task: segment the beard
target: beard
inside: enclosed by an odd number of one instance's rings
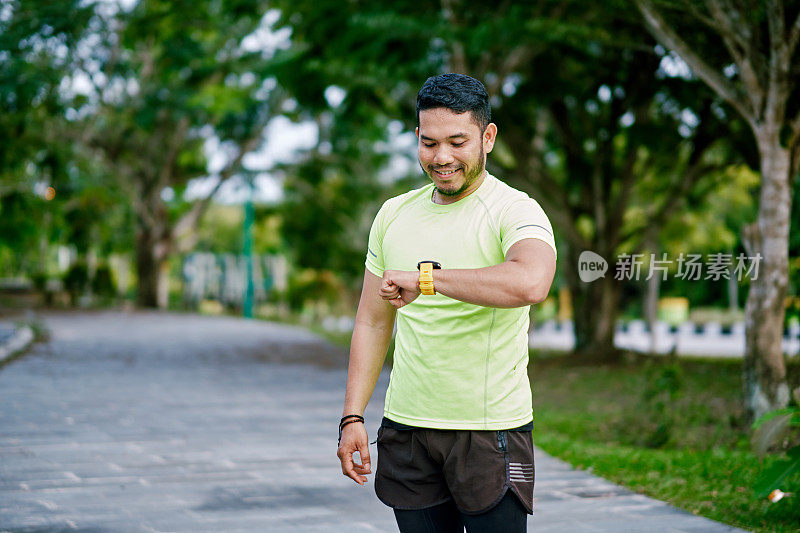
[[[465,191],[480,178],[484,171],[485,157],[483,146],[481,144],[479,155],[477,159],[469,163],[464,163],[461,168],[464,175],[464,180],[461,186],[456,189],[443,189],[435,185],[435,180],[433,180],[433,167],[431,166],[426,170],[423,166],[423,171],[425,171],[434,182],[434,185],[438,193],[444,196],[453,197],[460,195]]]

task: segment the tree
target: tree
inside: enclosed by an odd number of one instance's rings
[[[744,374],[745,404],[749,418],[757,418],[765,412],[788,405],[789,394],[782,348],[784,305],[788,284],[788,253],[792,181],[796,178],[800,161],[800,54],[796,53],[800,35],[800,6],[795,2],[768,0],[762,3],[731,0],[681,1],[660,5],[650,0],[636,0],[647,28],[667,48],[673,51],[691,68],[693,73],[729,104],[748,124],[755,139],[760,161],[761,188],[757,221],[746,228],[743,236],[750,256],[762,256],[758,278],[751,283],[746,306],[746,340]]]
[[[0,189],[0,196],[30,176],[31,172],[26,170],[27,163],[39,163],[43,157],[36,155],[44,147],[56,140],[48,136],[47,124],[49,120],[63,118],[64,102],[59,90],[60,81],[70,67],[75,46],[85,29],[90,10],[77,1],[57,2],[3,0],[0,4],[0,112],[0,177],[4,186]],[[24,187],[31,185],[29,180]]]
[[[196,1],[167,2],[158,0],[139,3],[129,12],[99,4],[92,22],[91,55],[84,58],[83,74],[92,80],[94,89],[84,110],[82,142],[89,146],[126,188],[135,214],[136,238],[137,304],[149,307],[167,304],[162,283],[167,258],[175,252],[187,249],[195,242],[195,227],[223,183],[243,172],[243,157],[262,145],[264,127],[278,110],[282,94],[270,72],[269,51],[244,43],[269,24],[265,2],[259,0],[230,2]],[[186,200],[182,196],[191,180],[210,176],[217,178],[210,192],[195,200]],[[215,140],[226,157],[221,167],[209,172],[205,143]]]
[[[295,163],[283,166],[284,200],[278,210],[282,217],[281,230],[292,259],[300,267],[332,272],[349,287],[360,287],[367,233],[371,222],[381,203],[405,184],[407,156],[391,146],[390,136],[401,134],[402,126],[398,119],[414,115],[410,101],[412,83],[397,84],[398,79],[412,78],[421,83],[427,68],[417,68],[415,61],[430,63],[424,56],[425,43],[410,45],[405,27],[395,28],[385,38],[395,43],[387,49],[381,48],[383,41],[370,43],[373,30],[363,31],[370,24],[369,15],[387,9],[371,2],[355,5],[301,0],[274,4],[282,11],[277,25],[292,29],[291,48],[280,54],[282,60],[276,76],[298,104],[298,117],[317,124],[318,142]],[[418,6],[424,13],[428,7]],[[416,168],[415,161],[407,168]],[[382,52],[383,60],[375,57]]]
[[[556,224],[563,244],[562,272],[573,292],[577,351],[592,357],[614,359],[619,356],[614,344],[616,321],[622,302],[622,285],[615,275],[613,261],[620,252],[640,253],[656,242],[671,218],[680,217],[688,207],[687,195],[707,195],[714,191],[719,169],[728,164],[717,155],[728,150],[718,136],[719,123],[711,111],[715,101],[702,91],[689,93],[658,78],[660,58],[647,48],[649,44],[625,16],[608,20],[594,16],[580,42],[552,46],[561,53],[537,56],[528,72],[520,72],[515,92],[505,97],[496,115],[506,129],[503,137],[515,158],[508,164],[497,160],[507,177],[540,200]],[[577,275],[578,257],[583,250],[593,250],[613,263],[607,276],[591,283],[581,282]],[[611,27],[617,28],[613,38],[604,34]],[[692,117],[692,127],[685,124],[685,115]]]
[[[313,68],[323,82],[335,83],[347,92],[343,105],[359,103],[364,113],[401,120],[410,131],[415,125],[414,98],[425,77],[443,71],[463,72],[484,80],[492,99],[494,116],[500,127],[498,142],[490,160],[490,170],[532,195],[545,207],[564,245],[559,262],[570,284],[576,289],[578,346],[585,353],[614,356],[613,338],[621,287],[612,277],[586,285],[575,276],[578,254],[590,248],[609,258],[642,245],[646,233],[659,232],[669,217],[679,215],[687,191],[713,191],[713,181],[720,174],[711,172],[724,164],[711,153],[723,149],[717,117],[710,111],[718,102],[700,84],[692,89],[657,78],[660,59],[653,50],[654,42],[641,27],[637,12],[623,3],[590,9],[582,2],[503,3],[485,6],[453,0],[423,5],[407,3],[351,5],[292,2],[281,6],[284,22],[293,26],[293,43],[302,44],[306,70]],[[335,152],[358,143],[366,125],[376,123],[366,115],[342,138],[334,137]],[[634,207],[646,213],[645,225],[627,216]],[[695,119],[692,125],[683,124],[686,113]]]
[[[17,275],[22,271],[41,270],[41,244],[50,238],[47,220],[58,214],[57,204],[46,201],[44,193],[48,185],[57,185],[66,179],[72,148],[59,137],[66,123],[65,112],[70,103],[61,90],[61,81],[72,66],[76,47],[86,28],[91,9],[76,1],[55,2],[3,0],[0,4],[0,227],[0,255],[9,258],[4,262],[9,275]]]

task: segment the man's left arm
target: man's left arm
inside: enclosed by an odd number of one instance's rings
[[[538,303],[546,298],[555,275],[556,261],[555,253],[549,244],[539,239],[525,238],[510,246],[503,263],[487,267],[474,269],[438,269],[433,271],[434,285],[436,292],[457,300],[487,307],[512,308]],[[380,296],[399,308],[411,302],[419,296],[418,271],[385,270],[379,291]]]

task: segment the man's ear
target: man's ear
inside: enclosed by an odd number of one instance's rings
[[[416,127],[415,129],[415,133],[418,139],[419,137],[419,127]]]
[[[492,151],[496,139],[497,131],[497,126],[493,123],[489,123],[485,129],[482,135],[482,140],[485,154]]]

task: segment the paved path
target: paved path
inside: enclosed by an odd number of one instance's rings
[[[377,501],[370,483],[362,488],[342,476],[335,455],[337,423],[343,398],[345,354],[301,329],[261,322],[174,314],[110,313],[46,315],[51,334],[50,343],[34,345],[30,354],[0,369],[0,531],[50,532],[57,531],[373,532],[397,530],[390,510]],[[536,516],[529,519],[530,529],[539,532],[720,532],[734,529],[676,510],[667,505],[627,491],[537,452]],[[373,440],[389,375],[384,372],[366,417]]]

